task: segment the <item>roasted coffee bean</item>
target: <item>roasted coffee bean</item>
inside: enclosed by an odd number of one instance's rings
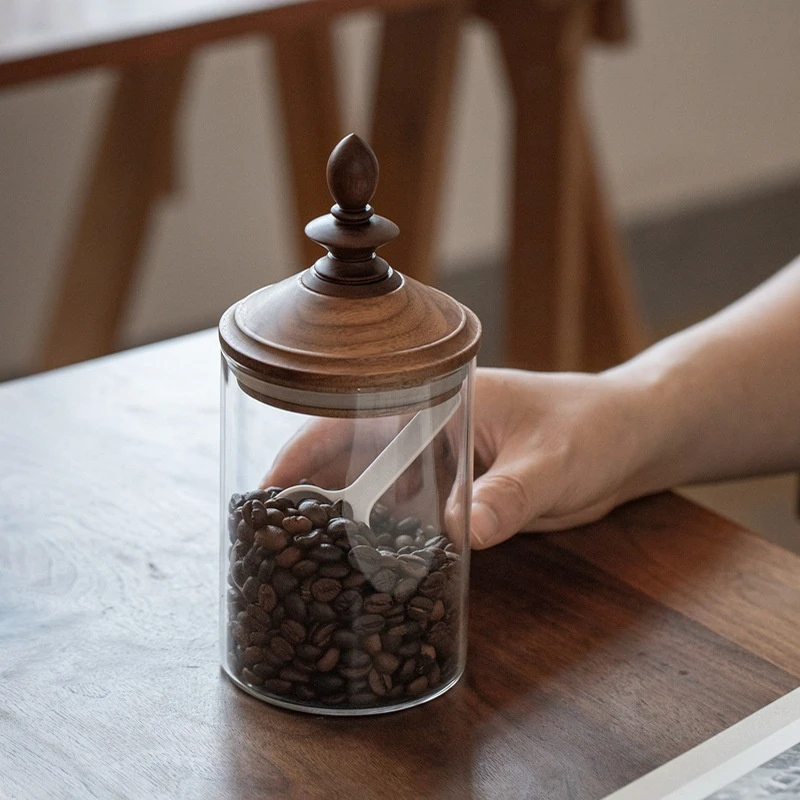
[[[438,650],[440,650],[450,637],[448,626],[442,622],[438,622],[430,628],[426,637],[428,642]]]
[[[369,689],[355,694],[349,695],[348,698],[350,705],[354,707],[367,707],[375,704],[376,700],[376,697]]]
[[[339,647],[344,650],[349,650],[354,648],[357,646],[359,639],[358,635],[352,631],[345,629],[337,629],[333,635],[333,642]]]
[[[303,501],[299,504],[298,509],[302,515],[308,518],[311,522],[314,528],[324,527],[328,521],[328,517],[318,501],[309,499]]]
[[[277,554],[275,558],[275,563],[282,568],[289,569],[296,565],[301,560],[303,552],[297,545],[287,547]]]
[[[308,550],[324,542],[325,540],[325,534],[323,529],[315,529],[309,532],[295,535],[293,538],[294,543],[305,550]]]
[[[418,549],[415,544],[409,545],[397,546],[397,554],[400,555],[412,554]]]
[[[291,693],[292,685],[289,681],[277,678],[275,678],[264,681],[264,688],[269,692],[280,695],[287,695]]]
[[[420,695],[426,691],[428,687],[428,678],[425,676],[420,676],[408,684],[406,691],[409,695],[416,696]]]
[[[437,599],[434,604],[431,610],[429,618],[431,622],[436,622],[440,620],[444,617],[445,613],[445,607],[443,602],[441,599]]]
[[[258,527],[253,524],[252,516],[253,504],[253,500],[247,500],[241,507],[242,517],[247,526],[253,528]],[[260,508],[265,511],[265,508],[262,502],[257,501]]]
[[[359,590],[355,589],[348,589],[340,593],[333,601],[333,607],[335,611],[342,619],[347,620],[352,619],[359,615],[363,606],[363,598]]]
[[[407,614],[412,620],[419,621],[428,621],[434,604],[432,600],[426,597],[416,595],[410,599],[407,605]]]
[[[403,550],[409,553],[413,552],[415,543],[415,541],[413,537],[409,535],[400,535],[395,540],[394,545],[398,552]]]
[[[348,699],[345,693],[341,692],[341,693],[325,696],[321,698],[324,703],[329,706],[339,706],[345,703]]]
[[[330,578],[320,578],[311,583],[311,593],[314,598],[321,602],[330,602],[336,598],[342,591],[342,586],[340,581]]]
[[[402,643],[402,636],[390,632],[386,632],[381,634],[382,649],[387,652],[391,653],[395,653]]]
[[[323,649],[308,642],[304,642],[297,645],[295,652],[296,657],[306,662],[311,663],[316,662],[321,656],[323,652]]]
[[[317,661],[315,666],[318,671],[323,673],[329,671],[335,667],[339,660],[341,651],[337,648],[333,647],[327,650]]]
[[[393,594],[396,600],[400,603],[404,603],[415,594],[418,583],[417,579],[406,577],[399,580],[395,586]]]
[[[242,648],[246,648],[250,643],[248,629],[239,622],[233,622],[229,627],[229,631],[234,641]]]
[[[392,689],[392,680],[389,674],[372,669],[368,674],[368,681],[370,690],[379,697],[385,696]]]
[[[240,588],[242,588],[247,579],[242,561],[237,561],[232,564],[230,571],[231,578],[233,579],[234,584]]]
[[[296,683],[305,683],[309,682],[310,678],[309,674],[293,666],[286,666],[279,671],[279,678]]]
[[[297,592],[291,592],[283,598],[283,606],[289,618],[301,623],[305,622],[307,615],[307,610],[305,602]]]
[[[275,636],[270,643],[270,651],[279,658],[286,662],[294,656],[294,649],[290,643],[287,640],[280,636]]]
[[[339,561],[344,558],[344,554],[342,550],[334,545],[327,543],[322,543],[312,548],[309,552],[309,558],[320,563],[330,563]]]
[[[428,598],[435,599],[441,596],[444,589],[446,580],[444,575],[440,572],[433,572],[421,581],[418,590],[420,594]]]
[[[258,579],[263,583],[269,582],[275,567],[275,560],[268,558],[262,561],[259,567],[258,574]]]
[[[358,525],[352,520],[341,517],[337,517],[330,520],[327,526],[327,534],[335,539],[341,536],[352,537],[358,533]]]
[[[290,619],[283,622],[280,627],[280,632],[284,639],[292,645],[297,645],[305,640],[307,633],[306,628],[300,623],[292,619]]]
[[[282,526],[286,532],[292,535],[305,534],[311,531],[314,526],[307,517],[300,515],[285,516],[282,522]]]
[[[340,580],[350,575],[351,569],[347,563],[343,561],[339,561],[338,563],[324,563],[319,566],[319,574],[321,577],[332,578]]]
[[[374,656],[374,668],[380,672],[390,674],[395,672],[399,667],[401,662],[397,655],[384,651],[382,651]]]
[[[242,587],[242,594],[251,603],[257,602],[259,598],[259,582],[257,578],[250,576],[244,583]]]
[[[427,540],[426,545],[427,549],[434,548],[443,548],[449,541],[446,536],[437,534]]]
[[[254,545],[248,552],[243,559],[243,565],[248,576],[255,576],[258,574],[260,567],[263,562],[271,553],[258,545]]]
[[[311,576],[318,570],[318,563],[307,558],[297,562],[291,569],[292,574],[296,576],[297,578],[302,580]]]
[[[348,680],[346,691],[349,697],[369,690],[368,680],[364,677],[364,678]]]
[[[311,587],[316,578],[312,576],[303,580],[300,584],[299,591],[299,595],[304,603],[308,604],[313,600],[313,596],[311,593]]]
[[[397,533],[401,535],[415,534],[420,527],[420,520],[415,517],[406,517],[397,524],[396,529]]]
[[[263,651],[263,660],[261,664],[272,669],[275,675],[282,665],[284,665],[285,661],[274,653],[268,648]],[[271,676],[265,676],[266,677],[273,677]]]
[[[242,678],[245,682],[255,686],[260,686],[264,684],[264,678],[256,674],[249,669],[245,667],[242,671]]]
[[[405,624],[406,632],[403,639],[406,641],[410,641],[419,638],[427,627],[427,620],[420,621],[411,619]]]
[[[319,622],[332,622],[337,618],[337,614],[329,604],[315,601],[309,605],[309,614],[311,618]]]
[[[238,540],[237,532],[239,523],[242,521],[242,513],[240,509],[238,509],[228,515],[227,527],[230,543],[235,544]]]
[[[335,623],[318,623],[311,629],[310,642],[314,645],[320,647],[325,647],[330,641],[337,629]]]
[[[373,593],[364,600],[364,610],[368,613],[386,615],[392,608],[394,603],[391,595],[386,593]]]
[[[407,683],[415,678],[416,663],[414,658],[406,658],[403,662],[398,672],[394,677],[397,682],[402,683]]]
[[[240,508],[245,501],[246,503],[246,498],[243,494],[237,493],[233,493],[229,501],[228,508],[228,512],[232,512]]]
[[[246,618],[251,628],[269,629],[271,623],[271,619],[269,611],[259,604],[249,604],[246,608]],[[259,600],[261,597],[261,587],[259,587]]]
[[[387,693],[386,700],[396,700],[400,698],[404,695],[405,691],[405,687],[401,684],[397,684]]]
[[[353,631],[360,635],[368,635],[382,631],[385,626],[385,621],[384,617],[378,614],[363,614],[353,620],[352,625]]]
[[[348,559],[352,567],[361,571],[366,574],[373,572],[378,569],[382,559],[381,555],[377,550],[372,547],[361,545],[352,548],[348,556]]]
[[[298,579],[288,571],[276,568],[272,577],[272,585],[280,598],[295,590],[299,585]]]
[[[288,533],[282,528],[271,525],[267,525],[258,529],[255,534],[255,543],[259,546],[270,552],[277,552],[283,549],[288,545],[290,537]]]
[[[266,507],[266,524],[278,526],[282,526],[282,522],[285,516],[283,512],[276,508]]]
[[[340,676],[349,680],[357,680],[365,677],[372,668],[372,659],[366,652],[359,650],[350,650],[342,654],[340,660],[337,670]]]
[[[371,655],[375,655],[381,651],[382,646],[380,634],[376,633],[367,636],[362,640],[361,645],[362,648]]]
[[[399,646],[396,652],[398,656],[405,658],[410,658],[415,657],[419,654],[421,647],[419,640],[414,640],[405,642]]]
[[[312,677],[311,682],[313,687],[320,696],[329,697],[342,693],[345,687],[346,683],[344,679],[334,673],[322,673]],[[346,696],[342,695],[343,699]]]
[[[436,662],[431,667],[431,668],[428,674],[428,681],[430,687],[434,687],[440,682],[441,678],[441,673],[440,668]]]
[[[404,576],[420,581],[427,576],[429,569],[425,559],[417,552],[412,554],[405,554],[397,556],[398,565]]]
[[[301,684],[295,687],[295,696],[300,700],[306,702],[314,701],[317,697],[317,695],[313,688],[305,684]]]
[[[263,659],[263,652],[262,648],[254,646],[249,646],[244,650],[243,657],[243,662],[244,666],[251,667],[257,663],[261,662]]]
[[[237,524],[237,537],[240,541],[249,546],[253,543],[255,530],[243,519]]]
[[[262,662],[252,666],[252,671],[258,676],[262,678],[271,678],[277,676],[277,669],[266,662]]]
[[[354,588],[358,588],[364,584],[368,580],[366,575],[358,569],[354,569],[347,577],[343,579],[343,588],[347,589]]]
[[[276,607],[272,613],[272,621],[273,627],[278,628],[287,617],[287,613],[285,608],[283,604],[281,604]]]
[[[392,543],[393,539],[392,535],[388,533],[382,533],[375,537],[375,546],[377,547],[390,545]]]
[[[398,578],[396,574],[391,569],[384,568],[380,569],[370,577],[370,581],[374,588],[380,592],[391,593],[395,588]]]
[[[448,562],[448,557],[443,549],[435,547],[429,547],[422,551],[423,552],[431,553],[432,561],[430,571],[433,572],[441,569],[444,564]]]
[[[249,644],[258,647],[262,648],[267,645],[271,639],[271,636],[264,630],[258,630],[250,633],[249,636]]]
[[[250,584],[249,594],[245,594],[247,599],[257,603],[267,613],[272,612],[276,605],[277,601],[277,596],[273,587],[267,583],[261,584],[254,578],[249,578],[245,585]],[[253,587],[255,587],[254,598],[253,596]]]

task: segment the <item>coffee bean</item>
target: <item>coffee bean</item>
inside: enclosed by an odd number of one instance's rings
[[[301,549],[298,546],[295,545],[284,548],[275,558],[275,563],[279,566],[286,569],[290,569],[300,561],[303,554]]]
[[[358,525],[352,520],[342,517],[338,517],[330,520],[327,526],[327,534],[335,539],[341,536],[352,537],[358,533]]]
[[[389,653],[394,653],[402,645],[402,636],[389,633],[381,633],[381,639],[382,649]]]
[[[298,579],[288,571],[280,569],[276,569],[272,577],[272,585],[280,598],[295,590],[299,585]]]
[[[228,515],[227,527],[230,543],[235,544],[238,539],[237,533],[239,524],[242,520],[242,513],[240,509],[237,509]]]
[[[324,703],[329,706],[339,706],[344,704],[348,699],[346,694],[342,692],[342,693],[335,694],[327,696],[321,698]]]
[[[421,581],[418,590],[420,594],[428,598],[436,599],[441,596],[445,586],[445,576],[440,572],[433,572]]]
[[[372,668],[372,662],[371,658],[366,652],[358,650],[351,650],[342,654],[338,668],[339,675],[349,680],[355,680],[366,677],[369,672]]]
[[[229,627],[229,631],[234,641],[243,649],[247,647],[250,643],[248,630],[239,622],[234,622]]]
[[[380,672],[390,674],[395,672],[400,665],[401,661],[395,654],[383,651],[382,651],[374,656],[374,668]]]
[[[307,632],[304,626],[295,620],[290,619],[283,622],[280,628],[280,632],[284,639],[292,645],[297,645],[305,640]]]
[[[343,579],[343,588],[347,589],[360,587],[368,580],[366,575],[357,569],[351,572],[347,577]]]
[[[294,649],[288,641],[280,636],[275,636],[270,643],[270,649],[273,654],[284,661],[290,660],[294,654]]]
[[[236,532],[238,540],[249,546],[253,543],[255,530],[243,519],[237,524],[237,532]]]
[[[321,602],[329,602],[333,600],[339,595],[342,590],[342,586],[340,581],[330,578],[318,578],[311,586],[311,593],[314,598]]]
[[[228,507],[228,511],[232,512],[240,508],[242,504],[246,501],[246,497],[242,494],[238,493],[233,493],[229,501]]]
[[[252,666],[252,671],[261,678],[271,678],[277,676],[277,669],[266,662],[262,662]]]
[[[405,658],[410,658],[415,657],[419,654],[421,647],[419,640],[413,640],[405,642],[399,646],[396,652],[398,656]]]
[[[320,696],[326,696],[330,697],[343,692],[346,684],[344,679],[333,673],[323,673],[312,677],[311,682],[313,687]],[[346,696],[342,695],[343,699]]]
[[[249,604],[246,609],[246,619],[249,626],[253,629],[257,628],[266,630],[270,628],[271,620],[270,613],[263,606],[256,604]],[[259,589],[259,600],[261,596],[261,586]]]
[[[242,560],[245,571],[248,576],[256,576],[260,570],[260,566],[270,553],[265,549],[258,545],[254,545],[248,552]]]
[[[300,585],[299,594],[304,603],[309,604],[313,599],[311,592],[311,587],[315,579],[313,576],[303,580]]]
[[[408,658],[404,660],[400,669],[395,676],[395,681],[402,683],[406,683],[414,679],[415,675],[416,664],[414,658]]]
[[[283,512],[276,508],[272,508],[266,507],[266,524],[281,526],[285,515]]]
[[[307,683],[310,679],[309,674],[293,666],[286,666],[280,670],[279,677],[284,680],[299,683]]]
[[[340,580],[350,575],[351,569],[348,564],[343,561],[339,561],[338,563],[324,563],[320,565],[319,570],[320,576]]]
[[[415,541],[413,537],[408,535],[401,535],[396,538],[394,543],[395,547],[398,551],[403,550],[410,553],[414,550]]]
[[[343,650],[349,650],[354,648],[357,646],[359,638],[357,634],[352,631],[344,629],[337,629],[332,637],[335,644]]]
[[[259,582],[257,578],[250,576],[244,583],[242,587],[242,594],[251,603],[257,602],[259,598]]]
[[[395,587],[398,579],[394,572],[390,569],[382,568],[370,577],[370,581],[377,591],[387,593],[391,593]]]
[[[309,607],[309,615],[315,620],[321,622],[332,622],[337,618],[337,614],[331,606],[326,603],[315,601]]]
[[[355,618],[360,613],[363,606],[363,598],[359,590],[355,589],[348,589],[340,593],[333,602],[333,607],[336,612],[342,619],[347,620]]]
[[[249,644],[258,647],[262,648],[267,645],[271,639],[271,637],[265,630],[258,630],[250,633],[249,636]]]
[[[245,682],[255,686],[260,686],[264,684],[264,678],[256,674],[249,669],[245,667],[242,671],[242,677]]]
[[[318,563],[309,559],[305,559],[297,562],[291,569],[292,574],[301,580],[309,577],[317,571],[318,567]]]
[[[388,533],[383,533],[375,537],[375,547],[390,545],[392,543],[393,539],[392,535]]]
[[[289,618],[301,623],[305,622],[307,614],[306,604],[297,592],[290,592],[283,600],[283,606]]]
[[[259,546],[270,552],[278,552],[287,546],[289,542],[289,534],[282,528],[271,525],[267,525],[258,529],[255,534],[255,543]]]
[[[427,634],[427,641],[438,650],[442,648],[450,637],[448,626],[442,622],[438,622],[430,628]]]
[[[309,639],[314,646],[324,647],[329,643],[337,628],[334,623],[317,623],[312,629]]]
[[[262,661],[263,652],[262,648],[254,646],[249,646],[244,650],[243,659],[244,666],[250,667]]]
[[[298,509],[303,516],[307,517],[315,528],[321,527],[326,525],[328,521],[327,513],[321,507],[319,502],[315,500],[304,500],[299,504]]]
[[[286,532],[292,535],[305,534],[311,531],[314,526],[310,520],[306,517],[301,515],[295,515],[291,516],[286,516],[282,521],[282,526]]]
[[[321,648],[308,642],[304,642],[297,645],[295,652],[296,657],[308,663],[314,663],[320,658],[323,652]]]
[[[386,593],[374,593],[368,596],[364,601],[364,610],[368,613],[386,615],[393,608],[394,603],[391,595]]]
[[[273,627],[278,628],[287,617],[287,613],[285,608],[283,604],[277,606],[272,613],[272,621]]]
[[[319,672],[325,672],[329,671],[335,667],[339,660],[341,651],[337,648],[333,647],[327,650],[319,659],[316,663],[316,667]]]
[[[369,574],[378,569],[382,559],[381,555],[378,551],[371,547],[363,545],[359,545],[352,548],[348,556],[348,560],[353,568],[357,569],[366,574]]]
[[[407,692],[409,695],[416,696],[421,695],[428,687],[428,678],[425,676],[420,676],[407,685]]]
[[[447,563],[448,559],[447,555],[443,549],[436,547],[429,547],[420,552],[425,553],[429,553],[432,560],[430,568],[430,571],[435,571],[440,570],[445,563]]]
[[[400,603],[405,603],[416,591],[418,583],[416,579],[412,578],[401,578],[395,586],[393,594],[396,600]]]
[[[381,697],[386,695],[392,687],[392,679],[388,674],[372,669],[368,674],[368,681],[370,689],[376,696]]]
[[[336,562],[344,558],[344,554],[342,550],[334,545],[327,543],[322,543],[312,548],[309,552],[309,558],[321,563],[327,563]]]
[[[241,588],[247,579],[242,561],[237,561],[231,566],[230,573],[235,585]]]
[[[428,598],[416,595],[407,603],[407,615],[413,620],[420,621],[422,620],[427,621],[430,616],[434,602]]]
[[[273,586],[268,583],[265,583],[258,586],[256,598],[260,607],[266,612],[272,612],[277,603],[277,595]],[[250,578],[248,581],[256,579]]]
[[[273,677],[284,664],[285,660],[279,657],[268,648],[263,650],[263,660],[261,663],[265,669],[268,668],[273,670],[273,675],[270,676],[264,675],[264,677]]]
[[[275,568],[275,560],[268,558],[261,562],[258,573],[259,582],[265,583],[269,581]]]
[[[291,693],[292,685],[289,681],[277,678],[275,678],[264,681],[264,688],[269,692],[280,695],[287,695]]]
[[[441,678],[441,673],[440,668],[436,662],[431,667],[431,668],[428,674],[428,681],[430,687],[434,687],[440,682]]]
[[[380,634],[375,633],[365,637],[361,643],[362,648],[368,653],[373,656],[380,652],[382,648]]]
[[[436,622],[440,620],[444,617],[445,613],[445,607],[443,602],[441,599],[437,599],[434,604],[431,610],[429,618],[431,622]]]
[[[305,684],[301,684],[295,687],[295,695],[297,699],[306,702],[313,702],[317,697],[317,695],[313,688]]]
[[[415,517],[406,517],[397,524],[396,529],[397,533],[401,535],[415,534],[420,527],[420,520]]]
[[[405,626],[406,630],[404,641],[410,641],[419,638],[427,627],[428,623],[427,620],[417,620],[409,619]]]
[[[405,554],[397,556],[398,565],[405,576],[419,581],[427,576],[429,568],[424,557],[417,554]]]
[[[385,620],[381,615],[375,614],[364,614],[353,620],[352,625],[353,631],[360,635],[367,635],[381,632],[385,626]]]

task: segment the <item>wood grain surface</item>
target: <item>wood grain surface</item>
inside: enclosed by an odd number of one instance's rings
[[[795,634],[800,617],[800,559],[671,494],[632,503],[592,527],[545,537],[523,536],[473,557],[468,675],[454,690],[427,705],[381,718],[321,718],[277,710],[237,691],[219,672],[217,651],[218,509],[218,353],[214,333],[208,332],[0,386],[0,797],[18,800],[53,798],[600,798],[799,685],[800,655]]]

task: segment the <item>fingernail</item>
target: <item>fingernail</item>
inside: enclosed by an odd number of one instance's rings
[[[471,539],[481,548],[488,547],[496,537],[498,526],[497,516],[490,507],[482,503],[474,503],[471,512]]]

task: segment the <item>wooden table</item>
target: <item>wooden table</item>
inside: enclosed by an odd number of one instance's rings
[[[379,212],[398,223],[403,235],[381,252],[398,270],[429,283],[435,282],[437,228],[462,20],[469,11],[488,21],[501,49],[513,110],[510,241],[506,282],[506,360],[509,365],[540,369],[600,369],[619,362],[641,349],[646,340],[583,118],[581,91],[582,57],[590,40],[618,41],[626,37],[624,0],[351,0],[142,0],[126,3],[103,0],[67,0],[57,3],[0,5],[0,88],[95,68],[112,68],[118,75],[99,138],[99,142],[41,346],[37,366],[46,369],[111,352],[118,346],[125,314],[135,293],[140,257],[158,201],[179,189],[180,177],[175,157],[181,106],[192,56],[206,44],[245,35],[271,37],[291,180],[287,201],[295,210],[295,232],[304,267],[318,259],[321,249],[301,236],[305,222],[327,211],[330,201],[323,177],[331,147],[346,133],[341,123],[330,34],[331,19],[342,12],[370,8],[382,13],[384,22],[378,59],[371,130],[365,133],[380,160],[382,177],[375,203]]]
[[[0,386],[0,797],[7,798],[408,798],[600,798],[784,694],[800,684],[800,559],[670,493],[631,504],[586,529],[548,536],[523,536],[474,556],[468,669],[464,681],[440,699],[409,711],[377,718],[322,718],[280,711],[237,691],[219,672],[217,651],[218,497],[218,360],[215,336],[208,332]]]

